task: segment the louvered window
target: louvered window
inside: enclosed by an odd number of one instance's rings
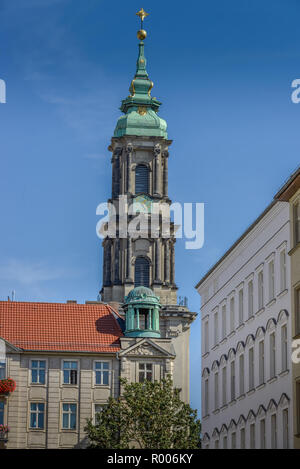
[[[147,166],[146,165],[140,164],[141,165],[137,165],[136,169],[135,190],[135,194],[142,193],[149,193],[149,170]]]
[[[149,286],[149,275],[150,267],[149,262],[146,258],[142,257],[138,257],[135,262],[135,287],[140,286],[150,287]]]

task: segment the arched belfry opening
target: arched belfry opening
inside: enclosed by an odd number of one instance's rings
[[[143,164],[139,164],[136,166],[135,175],[135,193],[137,194],[141,193],[148,194],[149,192],[149,169],[147,165]]]
[[[143,286],[149,288],[150,284],[150,261],[145,257],[141,256],[136,258],[135,263],[134,287]]]

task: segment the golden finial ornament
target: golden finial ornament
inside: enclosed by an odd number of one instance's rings
[[[145,12],[143,8],[142,7],[140,11],[135,14],[140,17],[141,21],[141,28],[138,32],[137,35],[138,39],[142,41],[143,40],[147,37],[147,33],[143,28],[143,24],[144,20],[149,14]]]

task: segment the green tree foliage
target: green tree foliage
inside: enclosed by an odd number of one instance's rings
[[[123,449],[137,447],[151,449],[195,449],[200,448],[200,438],[201,424],[197,417],[197,410],[192,410],[189,405],[180,400],[178,389],[174,389],[170,377],[160,382],[127,383],[126,379],[122,381],[123,389],[122,396],[117,399],[110,398],[108,403],[96,417],[95,426],[90,419],[85,427],[92,448]]]

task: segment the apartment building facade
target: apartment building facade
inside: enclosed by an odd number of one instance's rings
[[[291,323],[291,290],[290,258],[288,254],[290,250],[290,214],[289,205],[285,202],[274,200],[261,215],[203,278],[196,287],[201,297],[202,339],[202,416],[203,448],[293,448],[293,403],[291,349],[292,328]]]

